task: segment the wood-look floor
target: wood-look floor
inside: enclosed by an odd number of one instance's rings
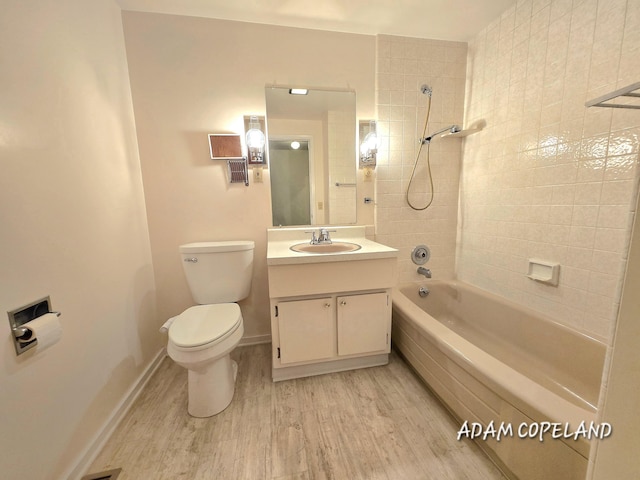
[[[237,348],[231,355],[240,364],[234,400],[225,411],[211,418],[197,419],[187,415],[187,371],[166,358],[94,462],[89,472],[123,468],[118,480],[206,479],[211,480],[269,479],[290,480],[321,479],[351,480],[504,479],[499,471],[471,441],[456,441],[458,425],[397,354],[392,354],[390,365],[275,383],[271,381],[270,344]]]

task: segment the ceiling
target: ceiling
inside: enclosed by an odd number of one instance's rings
[[[116,0],[123,10],[127,10],[192,16],[230,20],[370,35],[383,34],[454,41],[468,41],[506,10],[515,4],[515,0],[303,0]]]

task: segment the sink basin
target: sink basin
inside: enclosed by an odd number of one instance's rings
[[[358,244],[347,242],[334,242],[330,244],[318,244],[302,243],[291,246],[290,249],[296,252],[306,253],[327,254],[332,253],[349,252],[358,250],[362,247]]]

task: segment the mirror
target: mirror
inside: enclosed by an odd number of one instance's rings
[[[292,87],[267,86],[265,91],[273,220],[273,226],[312,225],[335,225],[356,223],[356,104],[354,91],[309,89],[306,94],[291,94]]]

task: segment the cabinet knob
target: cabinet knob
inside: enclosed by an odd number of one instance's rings
[[[325,302],[324,307],[327,308],[331,307],[331,304],[330,303],[326,303]]]
[[[344,300],[343,299],[340,303],[341,306],[343,306],[347,305],[347,302]]]

